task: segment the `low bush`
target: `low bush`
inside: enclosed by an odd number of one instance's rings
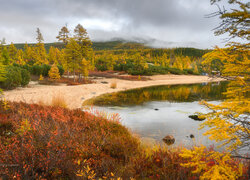
[[[219,173],[216,177],[223,177],[223,171],[216,171],[217,165],[211,158],[214,156],[207,157],[200,156],[198,151],[184,151],[177,149],[158,146],[150,147],[146,147],[140,143],[138,139],[129,132],[128,129],[120,124],[116,114],[109,115],[95,111],[91,113],[84,112],[80,109],[71,110],[64,108],[21,103],[9,103],[8,106],[0,106],[0,164],[5,166],[0,167],[0,175],[4,175],[11,179],[51,179],[129,179],[133,178],[138,179],[198,179],[206,170],[215,169],[215,173]],[[242,171],[236,176],[240,179],[248,179],[247,170],[248,166],[238,161],[222,158],[222,165],[233,171],[238,169]],[[208,169],[200,169],[201,171],[196,170],[197,165],[201,166],[205,165],[209,167]]]
[[[0,168],[0,174],[7,174],[11,180],[14,176],[20,179],[39,179],[43,178],[50,179],[77,179],[76,173],[83,168],[84,164],[79,165],[78,162],[83,162],[95,170],[97,177],[102,177],[108,172],[118,173],[134,154],[138,152],[139,143],[137,138],[133,137],[127,129],[118,122],[116,115],[109,116],[109,120],[102,115],[95,112],[95,116],[87,112],[83,112],[81,109],[71,110],[58,107],[31,105],[23,103],[10,103],[10,108],[7,112],[0,108],[0,124],[6,124],[8,125],[11,136],[0,135],[0,164],[10,164],[10,166],[5,166]]]
[[[19,86],[25,86],[29,83],[30,79],[30,75],[28,71],[25,69],[21,68],[17,66],[7,66],[6,68],[6,72],[7,72],[5,76],[5,80],[2,82],[0,82],[0,87],[4,89],[11,89],[15,88]]]
[[[28,70],[21,68],[20,71],[21,69],[21,74],[22,78],[21,82],[21,86],[25,86],[29,84],[30,80],[30,74]]]

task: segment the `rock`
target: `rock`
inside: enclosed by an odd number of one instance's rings
[[[156,108],[153,110],[157,111],[160,109]]]
[[[195,136],[192,134],[190,134],[190,138],[194,138]]]
[[[196,121],[202,121],[206,119],[204,118],[199,118],[199,116],[197,115],[192,115],[188,116],[188,117]]]
[[[108,82],[106,81],[101,81],[102,84],[108,84]]]
[[[172,135],[168,135],[166,136],[162,139],[167,145],[171,145],[174,144],[175,140],[175,139]]]

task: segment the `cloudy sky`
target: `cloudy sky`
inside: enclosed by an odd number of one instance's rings
[[[204,16],[218,10],[216,6],[211,6],[210,0],[0,0],[0,39],[5,38],[7,43],[13,42],[15,43],[32,42],[36,42],[36,28],[39,27],[44,37],[45,42],[55,42],[60,28],[67,23],[69,29],[73,32],[74,27],[79,23],[83,25],[87,30],[92,40],[98,41],[109,40],[113,38],[121,38],[131,40],[145,41],[155,46],[168,47],[174,47],[187,46],[201,48],[211,48],[215,46],[224,44],[222,36],[218,37],[214,36],[212,29],[216,27],[220,22],[219,18],[204,18]]]

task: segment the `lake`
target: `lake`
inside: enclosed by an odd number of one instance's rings
[[[94,108],[103,111],[110,113],[120,113],[121,123],[145,140],[149,140],[152,142],[162,142],[162,139],[167,135],[171,135],[175,137],[175,142],[173,146],[180,145],[187,147],[202,143],[207,146],[209,146],[216,143],[201,135],[206,131],[205,129],[199,130],[199,126],[202,122],[193,120],[187,116],[193,115],[197,112],[205,113],[209,111],[207,108],[199,104],[199,101],[204,100],[217,104],[226,97],[222,93],[226,91],[227,82],[217,82],[215,83],[208,83],[184,85],[176,85],[156,86],[136,89],[114,93],[106,94],[87,101],[85,105],[94,105]],[[194,138],[191,138],[193,134]]]

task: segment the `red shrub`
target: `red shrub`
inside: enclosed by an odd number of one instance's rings
[[[81,167],[77,163],[78,160],[82,161],[86,159],[88,164],[94,169],[98,176],[100,176],[115,169],[117,165],[125,163],[131,155],[135,153],[138,147],[138,141],[128,131],[125,127],[121,126],[118,122],[105,120],[105,118],[93,116],[92,114],[84,112],[79,109],[74,110],[70,110],[62,108],[47,107],[35,105],[30,105],[22,103],[11,103],[9,112],[6,114],[0,113],[1,119],[1,129],[6,123],[11,124],[10,132],[10,136],[0,134],[0,164],[5,166],[1,170],[0,174],[8,174],[10,177],[19,176],[23,179],[40,178],[38,177],[51,178],[69,177],[74,179],[76,171]]]

